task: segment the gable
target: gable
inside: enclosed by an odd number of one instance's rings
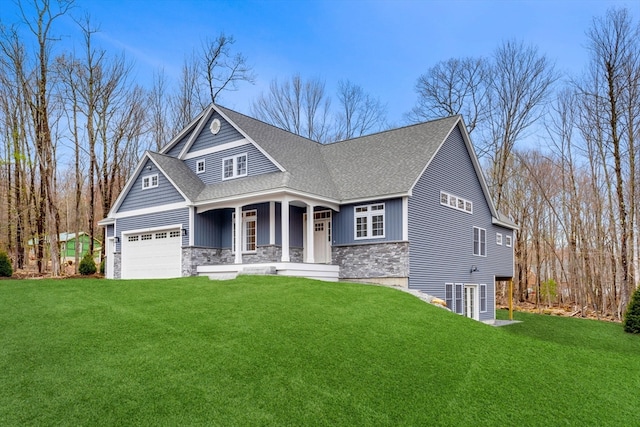
[[[191,153],[207,149],[224,144],[236,141],[243,139],[243,136],[228,122],[219,114],[217,112],[213,112],[204,123],[199,134],[195,138],[185,155]],[[210,128],[212,123],[214,120],[218,120],[220,124],[219,131],[215,134],[212,133]]]
[[[185,202],[184,198],[176,188],[171,183],[162,171],[149,159],[147,159],[134,177],[130,183],[129,190],[124,197],[119,206],[117,212],[122,212],[170,204],[174,203]],[[147,178],[151,178],[157,175],[157,186],[153,186],[143,189],[143,181]]]

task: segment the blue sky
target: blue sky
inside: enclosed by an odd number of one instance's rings
[[[579,74],[586,64],[585,33],[594,16],[603,16],[610,6],[624,6],[630,9],[636,23],[640,17],[640,2],[619,0],[457,1],[420,0],[378,1],[353,0],[295,1],[135,0],[77,0],[73,14],[79,17],[89,12],[93,22],[100,24],[99,42],[112,54],[123,52],[134,63],[136,81],[148,87],[154,72],[162,68],[170,79],[178,79],[183,60],[207,38],[215,38],[221,31],[236,38],[235,49],[245,55],[257,74],[256,85],[243,84],[239,91],[225,94],[221,101],[223,105],[249,114],[251,101],[265,90],[273,78],[285,79],[298,72],[305,77],[318,77],[326,81],[328,91],[333,95],[339,79],[349,79],[387,104],[389,122],[402,125],[404,115],[415,103],[415,82],[419,75],[438,62],[454,57],[487,56],[504,40],[515,39],[535,45],[557,64],[558,70]],[[62,37],[64,45],[82,49],[82,41],[70,18],[59,23],[56,33]],[[0,0],[0,18],[4,24],[17,22],[17,10],[12,0]]]

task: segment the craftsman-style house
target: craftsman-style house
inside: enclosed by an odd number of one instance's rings
[[[445,300],[453,311],[480,320],[494,320],[495,282],[513,277],[513,248],[515,225],[496,211],[461,116],[454,116],[330,144],[320,144],[217,105],[211,105],[159,152],[146,152],[106,218],[99,223],[107,229],[107,278],[155,278],[200,275],[227,277],[244,272],[303,276],[320,279],[371,282],[419,289]]]

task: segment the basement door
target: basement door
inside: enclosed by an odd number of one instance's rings
[[[478,297],[478,286],[465,284],[464,289],[464,316],[477,320],[479,320]]]

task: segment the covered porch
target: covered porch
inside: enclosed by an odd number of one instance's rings
[[[204,275],[214,278],[234,277],[238,274],[273,274],[306,277],[323,280],[338,280],[339,267],[332,264],[332,213],[339,210],[338,204],[331,201],[283,192],[267,195],[257,195],[225,200],[194,206],[192,210],[192,230],[189,234],[189,247],[185,255],[191,262],[190,271],[185,271],[186,275]]]

